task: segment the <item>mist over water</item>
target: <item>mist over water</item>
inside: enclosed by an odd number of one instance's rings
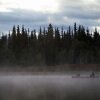
[[[72,75],[1,75],[0,78],[0,100],[100,100],[100,79],[98,78],[72,78]]]

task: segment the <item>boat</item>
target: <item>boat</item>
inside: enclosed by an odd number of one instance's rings
[[[80,76],[74,75],[76,76],[72,76],[72,78],[99,78],[99,76],[98,75],[92,76]]]
[[[99,75],[96,75],[93,71],[91,74],[87,76],[85,75],[80,75],[79,73],[71,77],[74,78],[99,78]]]

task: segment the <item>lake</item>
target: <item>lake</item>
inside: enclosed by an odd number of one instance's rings
[[[100,100],[100,78],[72,78],[72,75],[70,74],[57,74],[37,75],[13,75],[15,74],[10,75],[6,75],[2,74],[4,75],[0,75],[0,100]]]

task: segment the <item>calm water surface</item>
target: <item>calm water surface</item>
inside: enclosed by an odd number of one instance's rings
[[[72,78],[72,75],[0,75],[0,100],[100,100],[100,78]]]

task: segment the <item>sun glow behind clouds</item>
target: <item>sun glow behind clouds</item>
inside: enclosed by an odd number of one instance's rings
[[[2,0],[0,1],[1,3],[0,8],[1,10],[0,11],[2,11],[2,9],[6,9],[6,12],[8,8],[8,12],[10,9],[22,9],[31,10],[39,12],[43,12],[46,13],[44,12],[54,13],[58,11],[58,2],[55,0]]]

